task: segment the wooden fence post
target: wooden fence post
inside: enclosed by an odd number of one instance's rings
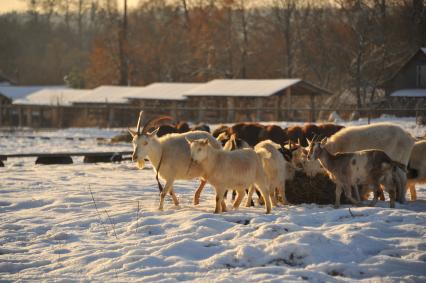
[[[315,119],[316,114],[315,111],[316,113],[315,109],[316,111],[315,102],[315,95],[311,94],[310,97],[310,112],[309,119],[311,123],[315,122],[316,118]]]

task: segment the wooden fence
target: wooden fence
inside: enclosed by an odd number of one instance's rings
[[[200,108],[196,107],[144,107],[145,118],[161,115],[170,115],[178,121],[187,121],[197,123],[230,123],[244,121],[288,121],[311,122],[327,120],[331,113],[336,112],[341,118],[346,120],[359,117],[376,118],[384,114],[393,115],[401,117],[416,117],[419,121],[426,118],[426,107],[413,109],[401,108],[364,108],[360,109],[352,108],[303,108],[279,109],[271,107],[239,107],[229,108],[207,107]],[[133,126],[136,122],[140,107],[129,105],[107,105],[89,106],[85,105],[71,106],[25,106],[9,105],[0,107],[0,127],[21,127],[44,128],[89,127],[126,127]],[[228,117],[234,117],[231,122]]]

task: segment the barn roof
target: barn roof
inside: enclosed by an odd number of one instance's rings
[[[62,86],[0,86],[0,93],[9,98],[13,100],[20,99],[22,99],[31,94],[42,89],[65,89],[68,87]]]
[[[185,93],[186,96],[226,96],[249,97],[267,97],[278,93],[290,87],[296,86],[310,92],[315,91],[319,93],[329,93],[328,91],[315,86],[300,79],[216,79],[218,80],[213,80],[190,90]]]
[[[182,100],[186,99],[184,94],[189,91],[193,89],[202,85],[202,83],[153,83],[149,85],[142,88],[139,88],[131,93],[127,98],[134,99],[148,99],[169,100]]]
[[[90,91],[87,95],[81,96],[72,101],[75,103],[112,103],[123,104],[128,103],[128,98],[132,93],[138,91],[144,87],[138,87],[116,86],[100,86]]]
[[[43,89],[29,95],[25,98],[21,99],[18,99],[13,102],[14,104],[27,105],[53,105],[70,106],[73,102],[75,100],[79,98],[87,95],[91,90],[71,89]]]
[[[420,98],[418,97],[426,98],[426,89],[401,89],[403,90],[398,90],[392,93],[391,96],[394,97],[415,97]]]

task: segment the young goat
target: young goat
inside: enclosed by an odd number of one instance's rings
[[[265,201],[266,213],[271,213],[271,204],[265,174],[263,170],[262,164],[260,159],[254,150],[250,149],[246,149],[231,151],[225,151],[214,147],[210,139],[201,139],[195,140],[187,138],[190,145],[191,157],[193,161],[201,166],[203,172],[203,176],[214,188],[216,192],[216,202],[215,213],[219,213],[226,210],[226,206],[224,200],[224,195],[227,188],[236,189],[238,194],[233,206],[235,209],[238,208],[245,194],[245,188],[249,187],[254,184],[258,187]]]
[[[223,150],[232,151],[237,149],[250,148],[250,146],[246,142],[241,139],[237,138],[235,134],[232,134],[230,138],[225,137],[222,132],[216,139],[217,140],[222,143],[223,149]],[[199,204],[199,202],[200,196],[203,190],[204,186],[200,186],[196,191],[194,197],[194,203],[195,205]],[[237,191],[233,191],[232,194],[232,200],[235,200],[236,192]],[[227,190],[225,193],[225,200],[227,196]],[[257,191],[259,197],[261,196],[260,195]]]
[[[335,154],[339,152],[352,152],[370,149],[376,149],[384,151],[391,159],[404,165],[407,166],[410,158],[410,156],[415,140],[410,134],[397,125],[389,123],[378,123],[369,125],[355,126],[342,129],[330,137],[325,147],[330,153]],[[403,189],[397,193],[397,200],[402,203],[405,201],[405,185],[407,178],[404,170],[397,168],[396,176],[403,185]]]
[[[155,170],[166,182],[164,189],[160,193],[160,200],[159,209],[163,210],[164,200],[167,193],[171,194],[175,206],[179,205],[178,200],[173,190],[173,181],[182,179],[186,180],[198,177],[202,177],[202,171],[199,165],[195,165],[188,169],[191,162],[190,148],[185,138],[190,138],[194,139],[205,138],[210,141],[213,147],[220,149],[221,145],[209,133],[202,131],[197,131],[178,134],[179,133],[169,134],[158,138],[156,135],[158,128],[152,132],[146,132],[156,119],[152,119],[146,122],[141,132],[141,127],[142,111],[141,111],[136,132],[129,129],[133,139],[133,145],[134,149],[132,159],[133,161],[137,161],[139,169],[144,167],[144,158],[147,157],[151,162]],[[202,180],[200,187],[205,186],[205,181]]]
[[[326,143],[326,138],[320,142],[313,142],[309,144],[308,158],[313,160],[318,159],[329,175],[329,176],[336,184],[336,192],[335,207],[339,207],[341,194],[343,189],[347,198],[356,205],[360,204],[352,196],[350,187],[358,185],[372,185],[376,188],[374,192],[374,199],[371,205],[376,205],[378,194],[378,188],[381,184],[390,195],[390,208],[395,207],[396,188],[400,188],[401,184],[397,179],[395,175],[396,168],[404,168],[404,165],[394,161],[383,151],[379,150],[365,150],[353,152],[331,154],[324,146]]]
[[[407,186],[410,191],[411,200],[416,200],[416,195],[415,184],[426,184],[426,140],[416,142],[413,148],[410,159],[408,167],[408,177]]]
[[[285,194],[285,181],[288,174],[287,173],[288,168],[287,163],[283,156],[279,150],[281,147],[280,145],[275,143],[270,140],[266,140],[257,144],[254,148],[256,152],[261,158],[263,167],[269,184],[269,188],[271,195],[273,205],[276,205],[280,196],[283,204],[288,204]],[[247,204],[250,205],[252,195],[249,193]]]

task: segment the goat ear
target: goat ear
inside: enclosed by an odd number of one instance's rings
[[[129,128],[128,127],[128,131],[132,137],[133,137],[137,136],[137,132]]]
[[[147,135],[151,136],[150,137],[154,136],[158,133],[159,129],[159,127],[158,127]]]
[[[207,138],[203,138],[205,139],[201,139],[201,143],[206,145],[207,144],[209,143],[209,139]]]

